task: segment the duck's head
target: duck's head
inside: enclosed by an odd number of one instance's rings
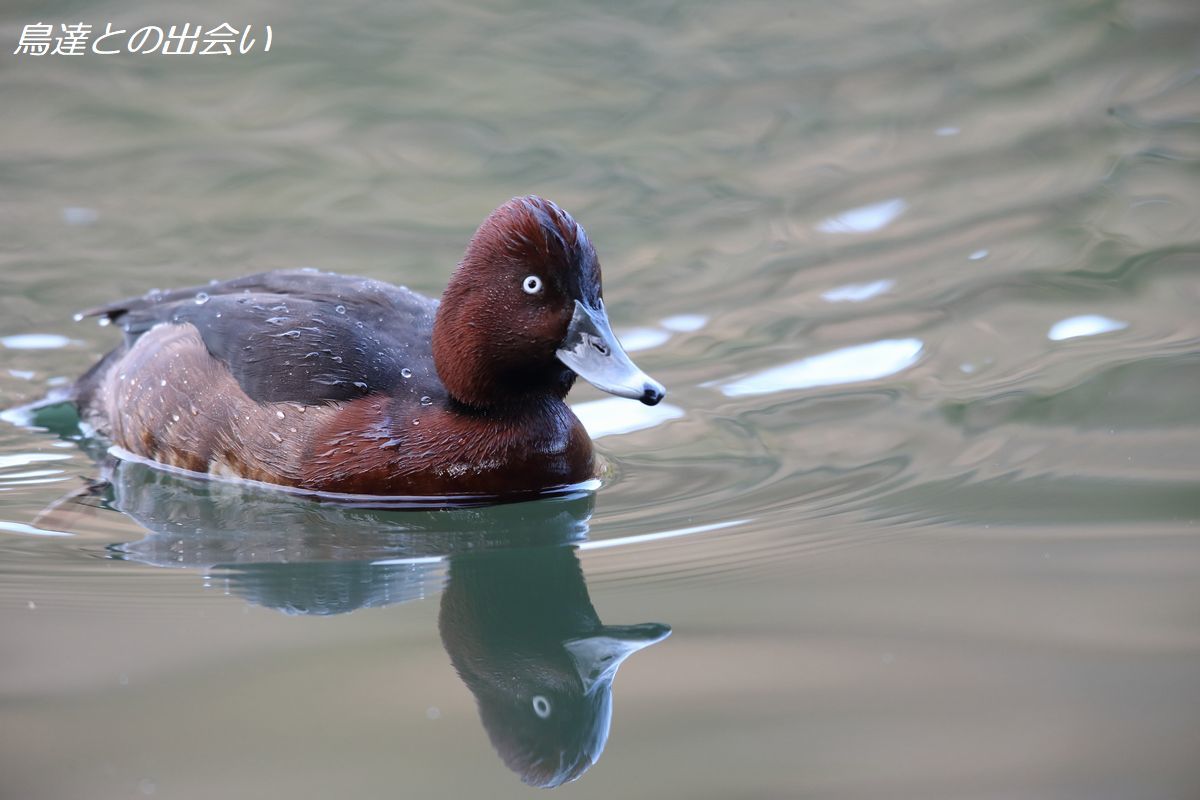
[[[566,395],[578,375],[603,391],[655,405],[666,395],[664,387],[641,371],[629,358],[612,331],[602,299],[600,264],[586,232],[570,215],[551,202],[535,196],[513,198],[490,214],[472,237],[465,254],[444,293],[433,330],[433,348],[436,367],[444,385],[456,400],[482,409],[540,394]]]

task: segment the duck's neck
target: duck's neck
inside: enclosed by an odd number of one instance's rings
[[[527,413],[531,405],[547,399],[562,401],[574,383],[575,373],[556,359],[553,353],[529,353],[509,335],[498,332],[487,320],[487,310],[479,308],[466,297],[469,288],[457,273],[444,293],[436,315],[432,333],[432,345],[435,368],[448,393],[457,403],[477,411],[504,416]]]

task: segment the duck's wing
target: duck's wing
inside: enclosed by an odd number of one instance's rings
[[[81,317],[103,317],[123,327],[129,344],[158,324],[192,325],[198,330],[209,354],[226,366],[248,397],[259,402],[296,402],[310,404],[357,398],[372,392],[395,392],[407,381],[414,392],[430,393],[440,386],[434,370],[430,340],[437,301],[404,288],[371,279],[305,270],[266,272],[220,283],[155,293],[83,311]]]

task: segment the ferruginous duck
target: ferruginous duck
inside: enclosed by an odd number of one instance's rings
[[[551,201],[529,196],[514,198],[491,213],[474,234],[440,301],[385,282],[312,270],[273,271],[204,286],[147,295],[82,312],[121,325],[126,338],[77,381],[71,393],[84,421],[125,451],[168,466],[225,477],[239,477],[316,492],[404,496],[500,496],[544,491],[592,479],[595,472],[591,439],[564,399],[578,375],[604,391],[654,406],[666,390],[633,364],[612,332],[602,299],[600,264],[583,226]]]

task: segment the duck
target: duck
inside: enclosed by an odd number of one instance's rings
[[[655,406],[667,390],[635,365],[613,332],[603,300],[599,256],[583,227],[554,202],[531,195],[512,198],[491,212],[475,232],[439,300],[384,281],[305,268],[265,272],[206,285],[148,294],[80,312],[75,319],[93,317],[121,328],[124,340],[82,375],[68,391],[82,421],[114,446],[113,452],[188,472],[261,482],[313,493],[413,497],[520,497],[578,485],[597,476],[591,437],[564,400],[578,376],[605,392]]]

